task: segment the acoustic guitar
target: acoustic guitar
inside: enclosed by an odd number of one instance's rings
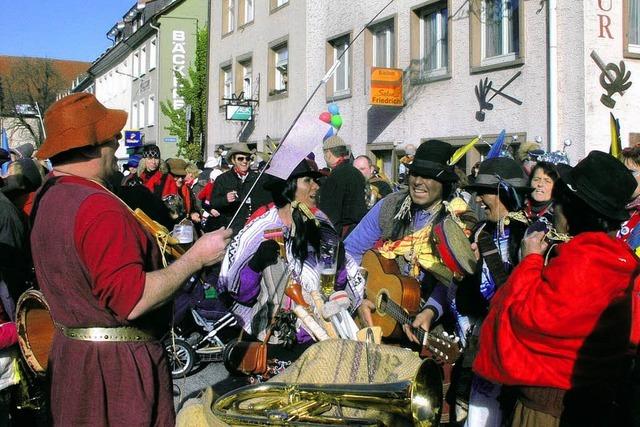
[[[461,349],[458,343],[458,339],[453,335],[440,335],[433,333],[429,333],[420,328],[415,328],[411,326],[410,328],[413,334],[418,338],[419,342],[425,342],[425,334],[427,339],[427,347],[433,354],[437,358],[443,362],[452,364],[457,360],[461,353]],[[380,293],[376,301],[376,311],[392,317],[401,325],[411,325],[413,321],[413,317],[409,316],[402,308],[384,293]]]
[[[420,287],[418,281],[412,277],[400,275],[396,260],[385,258],[376,251],[370,250],[363,255],[362,265],[368,272],[366,293],[368,298],[376,304],[376,311],[371,313],[374,326],[381,326],[383,337],[398,338],[406,337],[401,326],[405,324],[411,325],[420,305]],[[462,352],[455,336],[444,336],[428,333],[421,329],[412,327],[411,330],[420,342],[425,342],[425,333],[429,350],[444,363],[454,363]]]
[[[384,294],[397,303],[411,315],[416,315],[420,305],[420,286],[416,278],[401,275],[395,259],[387,259],[374,250],[368,250],[363,256],[361,265],[367,272],[366,297],[374,303],[380,294]],[[405,336],[401,325],[394,317],[376,311],[371,314],[374,325],[382,328],[382,337],[399,339]]]

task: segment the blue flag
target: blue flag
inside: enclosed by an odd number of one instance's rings
[[[506,134],[504,129],[503,129],[498,136],[495,141],[488,153],[485,159],[489,159],[499,157],[501,151],[505,141],[505,138]]]
[[[5,150],[6,150],[8,154],[10,152],[9,143],[6,131],[3,127],[1,130],[1,148]],[[2,165],[2,174],[3,176],[7,174],[8,172],[8,168],[10,161],[8,161],[3,164]]]

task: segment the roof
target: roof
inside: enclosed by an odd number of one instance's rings
[[[20,61],[26,59],[31,60],[42,61],[49,60],[53,62],[53,66],[60,74],[64,80],[72,81],[79,75],[87,71],[91,64],[90,62],[67,60],[48,58],[23,57],[13,56],[0,56],[0,76],[9,74],[13,66]]]

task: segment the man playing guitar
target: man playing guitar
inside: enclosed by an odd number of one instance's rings
[[[382,253],[394,253],[401,274],[412,276],[420,282],[422,296],[429,298],[419,304],[419,311],[411,325],[403,325],[404,332],[410,341],[422,344],[412,331],[412,327],[428,331],[432,321],[436,320],[442,312],[442,305],[436,301],[447,299],[435,297],[439,294],[446,295],[447,287],[442,283],[451,277],[441,263],[435,261],[429,250],[432,227],[449,216],[461,213],[458,220],[463,222],[469,230],[476,222],[475,215],[467,209],[466,205],[460,198],[445,203],[453,193],[458,178],[451,167],[446,165],[453,151],[450,144],[437,140],[430,140],[420,145],[409,168],[408,190],[393,193],[379,202],[371,209],[345,241],[345,251],[360,263],[366,251],[376,248]],[[372,325],[371,312],[375,310],[375,303],[367,298],[358,309],[359,315],[365,323]]]

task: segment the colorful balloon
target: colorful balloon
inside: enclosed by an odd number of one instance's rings
[[[328,111],[333,115],[339,115],[339,108],[337,104],[333,103],[328,106]]]
[[[331,121],[332,116],[331,113],[327,112],[323,112],[319,115],[319,119],[324,122],[329,124]]]
[[[331,125],[337,129],[340,129],[343,123],[342,117],[339,115],[333,115],[331,118]]]

